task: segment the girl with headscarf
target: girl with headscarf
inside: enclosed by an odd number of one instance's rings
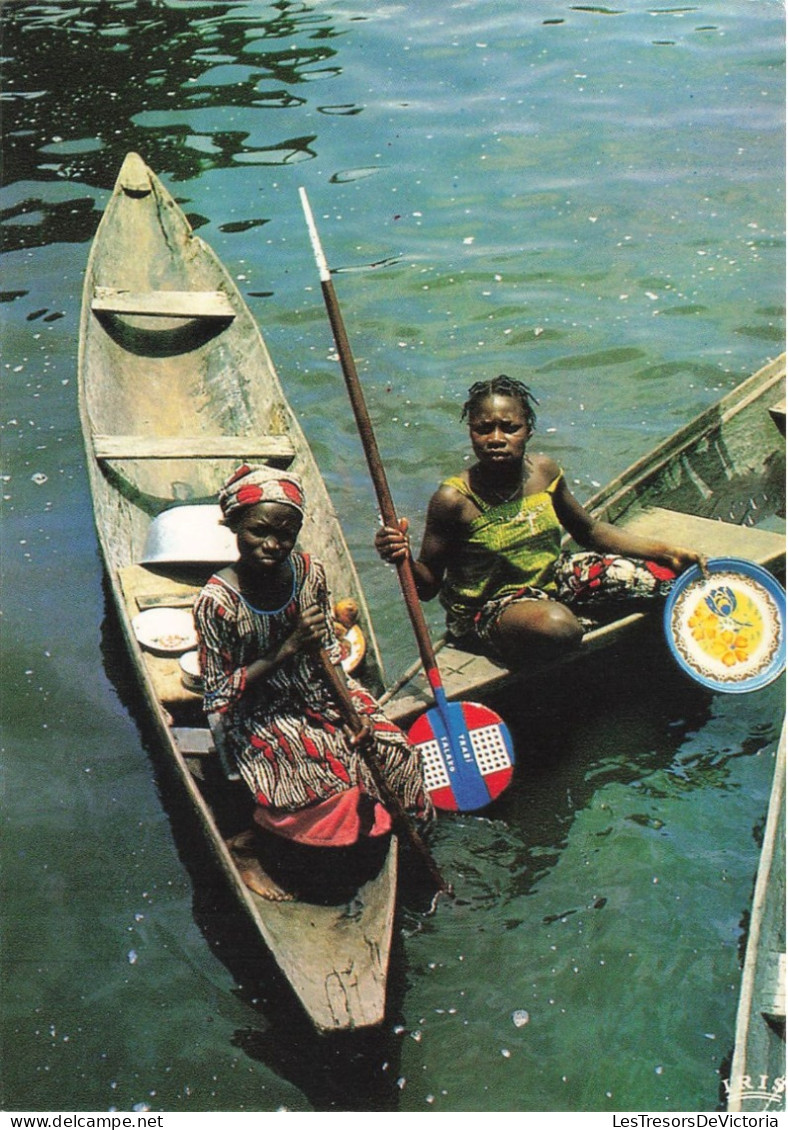
[[[392,825],[356,738],[346,729],[316,657],[315,649],[323,647],[338,668],[342,658],[334,627],[324,565],[294,548],[304,516],[304,492],[297,477],[271,468],[243,465],[229,478],[218,495],[224,523],[237,535],[238,561],[211,576],[195,605],[206,714],[220,716],[223,745],[255,797],[254,835],[244,834],[231,843],[246,884],[265,898],[289,897],[260,866],[260,850],[268,832],[292,843],[314,847],[347,847],[366,837],[385,837]],[[347,680],[353,704],[364,725],[362,740],[368,741],[388,783],[406,809],[421,817],[431,813],[418,755],[402,732],[385,718],[373,697],[352,679]]]

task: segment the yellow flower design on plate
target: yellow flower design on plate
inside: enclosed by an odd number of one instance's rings
[[[723,603],[705,598],[699,599],[687,621],[688,626],[695,641],[706,654],[730,668],[748,661],[763,639],[764,625],[761,613],[755,602],[744,592],[727,590],[727,595],[735,599]]]

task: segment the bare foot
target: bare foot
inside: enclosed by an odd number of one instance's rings
[[[226,842],[242,880],[246,886],[260,897],[272,901],[294,901],[294,895],[281,888],[263,869],[254,851],[254,832],[243,832]]]
[[[284,890],[269,876],[265,873],[257,860],[253,859],[237,860],[241,878],[245,885],[260,897],[270,901],[284,902],[294,900],[294,895]]]

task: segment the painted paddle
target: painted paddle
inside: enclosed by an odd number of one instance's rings
[[[363,741],[359,746],[359,751],[370,770],[385,805],[394,821],[395,828],[403,834],[418,853],[438,890],[453,895],[453,888],[443,877],[425,842],[399,799],[390,787],[370,748]],[[325,650],[321,648],[316,652],[321,668],[342,716],[354,734],[360,734],[363,725],[346,684]]]
[[[398,577],[418,646],[420,657],[437,706],[418,718],[409,732],[410,741],[419,748],[423,761],[426,786],[436,807],[447,810],[472,811],[486,806],[508,786],[513,775],[514,757],[513,743],[507,727],[496,713],[481,704],[448,702],[418,594],[411,562],[408,557],[397,563]],[[346,384],[384,524],[397,529],[399,524],[328,266],[305,189],[300,187],[299,192],[321,281],[321,287]]]

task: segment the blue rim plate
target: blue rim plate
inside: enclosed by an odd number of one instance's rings
[[[707,577],[695,565],[678,578],[667,599],[664,610],[664,630],[671,653],[681,668],[697,682],[710,689],[727,693],[745,693],[764,687],[779,677],[785,667],[786,657],[785,627],[786,601],[784,589],[766,569],[744,559],[724,557],[709,559]]]

